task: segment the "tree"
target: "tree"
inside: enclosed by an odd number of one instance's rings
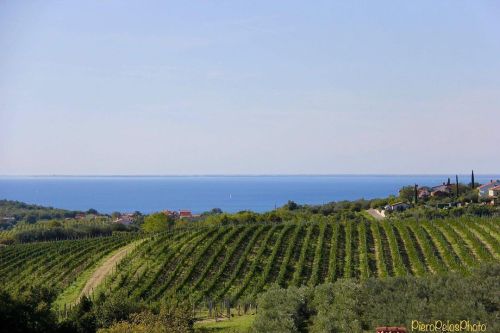
[[[456,196],[457,200],[459,196],[459,188],[458,175],[456,175]]]
[[[91,332],[95,332],[97,328],[97,323],[94,309],[94,305],[90,298],[84,295],[76,306],[70,313],[67,319],[61,323],[62,329],[61,331],[71,331],[81,333]]]
[[[287,289],[282,289],[274,284],[269,290],[262,294],[258,299],[258,312],[252,327],[254,332],[296,332],[305,331],[308,316],[307,309],[307,289],[303,288],[299,289],[295,287],[291,287]]]
[[[410,202],[413,200],[414,196],[414,186],[406,186],[402,188],[401,188],[399,192],[399,196],[401,200],[406,202]]]
[[[5,291],[0,291],[0,332],[7,332],[11,333],[22,332],[57,332],[57,319],[54,312],[51,309],[51,303],[55,297],[55,293],[49,289],[43,288],[32,288],[20,295],[13,296]]]
[[[219,208],[213,208],[210,212],[210,214],[215,214],[213,215],[221,214],[224,212]]]
[[[471,178],[471,188],[474,189],[475,187],[474,171],[472,169]]]
[[[172,227],[174,223],[173,219],[168,217],[165,213],[154,213],[149,215],[144,219],[144,223],[142,225],[142,229],[147,232],[160,232],[165,231]]]
[[[292,200],[288,200],[287,204],[285,206],[286,209],[291,210],[295,210],[299,208],[299,205],[293,201]]]
[[[35,213],[31,213],[26,216],[26,222],[30,224],[32,224],[36,223],[36,222],[38,218],[36,214]]]
[[[418,186],[416,183],[414,186],[414,203],[417,204],[418,202]]]

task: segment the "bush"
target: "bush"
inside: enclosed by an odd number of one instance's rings
[[[50,305],[54,298],[54,293],[48,289],[40,288],[32,289],[27,292],[20,295],[14,296],[4,291],[0,291],[0,332],[18,333],[27,332],[56,332],[58,328],[56,316],[51,310]]]
[[[133,302],[128,296],[126,292],[118,291],[106,297],[101,294],[96,301],[94,312],[95,310],[96,321],[98,327],[109,327],[117,322],[125,320],[133,313],[139,312],[143,310],[142,306],[136,302]]]
[[[150,311],[143,311],[139,313],[135,313],[131,315],[128,321],[121,321],[106,329],[100,329],[98,333],[126,333],[130,332],[159,333],[178,333],[193,332],[193,319],[191,315],[191,311],[187,308],[180,305],[179,307],[171,308],[162,307],[157,315]]]
[[[304,331],[308,314],[307,305],[309,296],[309,292],[308,288],[303,288],[299,289],[295,287],[284,289],[275,286],[270,288],[267,292],[261,295],[258,300],[258,313],[253,326],[253,332],[277,332],[293,332]]]
[[[320,333],[325,332],[361,332],[361,301],[361,296],[362,286],[353,280],[344,279],[346,280],[339,280],[334,284],[328,284],[319,286],[315,289],[313,307],[317,314],[314,319],[311,331]]]

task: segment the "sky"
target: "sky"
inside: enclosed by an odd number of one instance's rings
[[[0,175],[135,175],[258,174],[411,174],[462,173],[500,173],[500,3],[496,1],[207,1],[0,1]]]

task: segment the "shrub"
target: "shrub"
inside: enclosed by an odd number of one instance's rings
[[[277,286],[273,286],[265,293],[260,296],[258,300],[258,311],[257,316],[253,325],[253,332],[257,333],[261,332],[265,333],[270,332],[294,332],[303,331],[306,325],[306,321],[308,314],[307,304],[309,296],[309,289],[305,287],[301,288],[291,287],[287,289],[281,289]]]

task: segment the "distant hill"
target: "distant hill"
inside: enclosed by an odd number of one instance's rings
[[[73,218],[80,212],[42,206],[24,203],[24,202],[8,200],[0,200],[0,229],[5,229],[21,221],[24,221],[28,223],[34,223],[40,220],[46,220],[68,218]]]

